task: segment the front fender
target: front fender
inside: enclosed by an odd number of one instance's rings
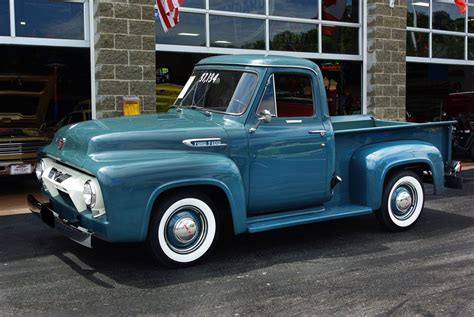
[[[107,212],[107,219],[114,226],[112,241],[142,241],[146,239],[151,214],[155,200],[160,194],[169,189],[186,186],[203,185],[211,185],[219,187],[227,195],[233,219],[235,233],[240,233],[246,231],[246,198],[242,178],[239,170],[235,163],[227,157],[216,153],[202,153],[179,151],[171,151],[153,155],[153,159],[146,160],[142,157],[119,164],[108,165],[99,169],[97,176],[99,180],[104,197],[104,201]]]
[[[435,193],[439,193],[443,190],[444,182],[444,167],[442,154],[436,147],[429,143],[416,140],[405,140],[403,141],[383,142],[369,145],[361,148],[355,152],[351,159],[349,168],[350,178],[350,191],[351,201],[354,203],[368,206],[375,210],[381,208],[381,201],[384,183],[386,175],[394,168],[406,165],[421,164],[425,164],[429,166],[432,172],[434,188]]]

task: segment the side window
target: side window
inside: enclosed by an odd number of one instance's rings
[[[272,75],[268,80],[263,96],[260,102],[260,104],[257,110],[257,114],[259,114],[263,112],[261,111],[267,110],[273,115],[271,116],[276,116],[275,104],[274,81],[274,76]]]
[[[274,74],[274,81],[276,96],[276,105],[278,117],[310,117],[314,115],[313,92],[311,79],[309,76],[298,74]]]

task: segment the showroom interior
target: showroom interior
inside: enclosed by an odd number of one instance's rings
[[[466,13],[461,13],[452,0],[418,0],[392,1],[328,0],[186,0],[180,10],[180,23],[166,33],[158,22],[154,0],[135,2],[92,0],[0,0],[0,81],[2,105],[7,112],[25,111],[39,103],[48,104],[43,108],[41,128],[48,129],[50,135],[63,125],[89,119],[122,115],[122,96],[137,94],[143,104],[142,113],[167,111],[197,62],[206,57],[221,54],[276,54],[307,58],[318,64],[323,74],[331,115],[374,114],[379,117],[420,122],[439,120],[452,100],[451,95],[462,93],[469,99],[474,83],[474,0],[469,0]],[[40,80],[46,92],[39,98],[25,92],[36,84],[28,80]]]

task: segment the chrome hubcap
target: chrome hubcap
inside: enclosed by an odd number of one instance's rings
[[[392,212],[395,218],[399,220],[405,220],[411,217],[416,209],[417,205],[417,198],[416,189],[409,183],[402,183],[394,190],[392,194],[390,203]]]
[[[165,237],[167,245],[175,252],[181,254],[188,254],[199,248],[202,244],[207,233],[207,229],[208,225],[205,217],[201,210],[193,206],[184,206],[174,211],[169,217],[165,226]]]
[[[412,198],[408,192],[402,191],[396,197],[396,202],[397,208],[401,211],[405,211],[411,206],[412,202]]]
[[[185,217],[187,218],[182,218],[178,220],[174,226],[174,234],[176,238],[179,242],[186,243],[195,238],[197,233],[196,223],[195,222],[193,218],[191,218]]]

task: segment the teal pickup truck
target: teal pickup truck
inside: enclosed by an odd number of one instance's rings
[[[454,121],[418,124],[378,120],[369,115],[330,117],[321,73],[317,65],[307,60],[280,56],[238,55],[207,58],[198,63],[172,108],[166,113],[88,121],[67,126],[59,130],[52,143],[43,148],[35,171],[50,202],[43,203],[29,195],[30,209],[41,216],[44,222],[58,229],[75,241],[91,248],[94,239],[116,242],[145,241],[154,259],[164,265],[173,267],[193,264],[211,251],[221,232],[231,230],[233,234],[252,233],[327,220],[373,213],[390,231],[402,231],[412,226],[420,217],[425,201],[424,183],[432,183],[435,194],[441,192],[445,186],[461,187],[460,162],[451,160],[451,132]]]

